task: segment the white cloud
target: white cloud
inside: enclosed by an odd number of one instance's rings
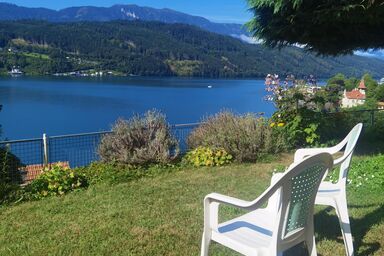
[[[239,39],[247,43],[252,44],[261,44],[263,41],[259,39],[245,35],[246,34],[237,35],[239,34],[232,34],[231,36]]]
[[[291,46],[294,46],[302,49],[306,47],[306,44],[300,44],[296,43]]]
[[[384,50],[370,50],[366,51],[355,51],[354,54],[357,55],[367,57],[377,58],[384,59]]]

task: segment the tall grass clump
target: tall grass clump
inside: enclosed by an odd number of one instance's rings
[[[188,147],[192,149],[202,146],[202,147],[219,148],[223,149],[234,157],[235,161],[240,162],[251,162],[256,161],[269,154],[274,154],[283,151],[286,146],[284,133],[277,127],[271,127],[267,119],[255,116],[254,114],[236,115],[228,111],[224,111],[203,120],[202,124],[191,133],[187,140]]]
[[[154,164],[165,164],[170,162],[178,156],[179,150],[178,142],[172,133],[170,125],[166,121],[165,116],[156,110],[147,111],[143,117],[137,115],[128,120],[118,120],[114,125],[112,129],[112,133],[103,137],[98,151],[102,161],[107,162],[115,162],[125,164],[137,165]]]

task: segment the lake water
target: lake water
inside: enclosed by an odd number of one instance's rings
[[[0,78],[0,102],[3,106],[0,116],[0,123],[2,127],[2,138],[19,139],[41,137],[44,132],[51,136],[78,133],[101,131],[110,129],[113,122],[120,117],[129,118],[135,113],[143,113],[147,110],[155,108],[166,114],[169,122],[173,124],[199,122],[202,117],[216,113],[223,109],[230,109],[237,113],[256,112],[264,112],[268,116],[274,112],[274,106],[270,103],[263,100],[265,94],[264,87],[264,80],[223,80],[201,79],[163,78],[106,78],[101,79],[79,78],[34,78],[21,77],[17,78]],[[211,90],[208,86],[212,86]]]

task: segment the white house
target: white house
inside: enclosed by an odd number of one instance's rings
[[[344,92],[342,100],[342,104],[341,104],[343,108],[348,108],[353,107],[364,104],[366,99],[366,92],[367,88],[365,85],[364,79],[362,79],[358,87],[359,88],[352,89],[354,90],[347,92],[345,89]]]

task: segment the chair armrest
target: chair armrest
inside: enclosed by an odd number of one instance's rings
[[[294,163],[300,162],[301,161],[305,158],[311,155],[324,152],[328,153],[332,155],[338,152],[339,151],[335,151],[335,149],[331,148],[301,148],[303,149],[299,149],[295,152],[294,159]]]
[[[351,154],[352,156],[353,150],[351,150],[347,153],[349,154],[346,154],[339,158],[335,159],[334,160],[334,166],[341,165],[339,164],[343,163]]]
[[[206,196],[204,200],[204,226],[206,230],[211,229],[217,229],[218,225],[218,218],[219,204],[225,204],[234,207],[247,210],[251,210],[255,208],[255,201],[259,201],[257,200],[251,202],[224,195],[216,193],[211,193]]]
[[[233,206],[242,208],[248,204],[249,202],[235,198],[223,195],[216,193],[211,193],[206,196],[204,200],[204,229],[207,231],[211,229],[215,229],[214,230],[218,228],[218,216],[219,206],[221,203]]]
[[[252,204],[252,202],[247,201],[224,195],[216,193],[211,193],[206,196],[205,199],[206,202],[211,203],[215,202],[217,203],[221,203],[239,208],[247,208],[251,206]]]
[[[324,152],[329,153],[332,155],[340,151],[334,151],[337,150],[333,147],[334,148],[311,148],[305,149],[307,148],[299,149],[295,152],[294,159],[294,163],[298,162],[311,155],[318,153]],[[334,159],[334,166],[340,165],[343,162],[353,153],[353,150],[347,153],[349,154],[344,154],[343,156],[336,159]]]
[[[224,204],[249,211],[255,210],[262,206],[276,191],[281,185],[282,176],[287,175],[285,173],[276,176],[271,185],[267,190],[262,193],[259,197],[252,201],[247,201],[224,195],[216,193],[212,193],[207,195],[204,200],[204,227],[206,231],[217,228],[218,224],[218,212],[220,204]]]
[[[349,135],[343,139],[340,143],[332,147],[324,148],[305,148],[299,149],[295,152],[294,161],[295,162],[297,162],[302,160],[307,156],[319,153],[325,152],[330,154],[333,155],[342,150],[347,143],[348,143]]]

